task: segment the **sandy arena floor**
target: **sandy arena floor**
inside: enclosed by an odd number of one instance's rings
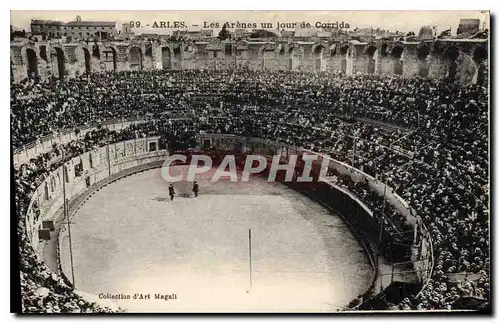
[[[227,311],[281,312],[336,311],[367,289],[370,283],[371,269],[361,247],[341,219],[306,197],[280,184],[257,180],[246,183],[219,182],[214,184],[202,178],[198,179],[201,193],[198,198],[176,197],[172,203],[168,196],[168,185],[160,175],[160,168],[127,177],[105,187],[89,199],[73,217],[72,234],[76,288],[94,294],[117,294],[130,295],[131,300],[116,300],[118,305],[130,312],[214,312]],[[64,235],[61,259],[65,273],[70,277],[67,231]],[[252,288],[250,288],[248,229],[252,229]],[[189,191],[189,186],[178,183],[176,187],[178,192]],[[155,295],[176,295],[176,299],[155,299]],[[133,299],[135,294],[149,295],[150,299]]]

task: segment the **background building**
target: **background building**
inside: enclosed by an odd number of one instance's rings
[[[116,22],[112,21],[85,21],[81,20],[80,16],[77,16],[76,20],[65,23],[66,22],[47,20],[31,20],[31,32],[33,36],[40,36],[44,39],[70,37],[73,39],[90,39],[106,40],[114,38],[117,35]]]

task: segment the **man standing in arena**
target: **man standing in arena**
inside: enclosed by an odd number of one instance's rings
[[[173,184],[170,184],[169,187],[169,193],[171,201],[173,201],[175,193],[175,190]]]
[[[193,184],[193,189],[192,191],[194,192],[194,196],[196,197],[198,196],[199,188],[198,184],[195,180]]]

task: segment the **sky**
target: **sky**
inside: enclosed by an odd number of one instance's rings
[[[348,23],[351,30],[355,28],[378,28],[393,31],[413,32],[417,33],[422,25],[437,26],[438,31],[452,28],[452,34],[456,33],[460,19],[469,18],[476,18],[481,20],[481,27],[484,21],[489,27],[489,13],[485,11],[135,11],[78,11],[74,10],[68,11],[17,11],[11,10],[11,26],[29,31],[31,19],[44,19],[49,20],[74,21],[78,15],[83,20],[106,21],[116,21],[118,30],[121,30],[122,23],[139,22],[141,27],[133,31],[137,34],[144,33],[168,33],[173,29],[152,28],[154,22],[165,21],[184,21],[187,26],[197,25],[204,28],[204,23],[219,23],[219,28],[209,28],[219,30],[223,22],[257,23],[260,29],[260,23],[270,22],[276,30],[276,23],[309,22],[314,28],[315,22],[331,23],[340,22]]]

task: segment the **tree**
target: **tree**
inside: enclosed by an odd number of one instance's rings
[[[276,33],[264,29],[260,29],[255,31],[250,34],[250,38],[274,38],[278,37]]]
[[[222,29],[221,30],[218,35],[218,38],[221,40],[225,40],[229,38],[230,38],[230,33],[227,31],[226,26],[227,25],[223,25]]]

